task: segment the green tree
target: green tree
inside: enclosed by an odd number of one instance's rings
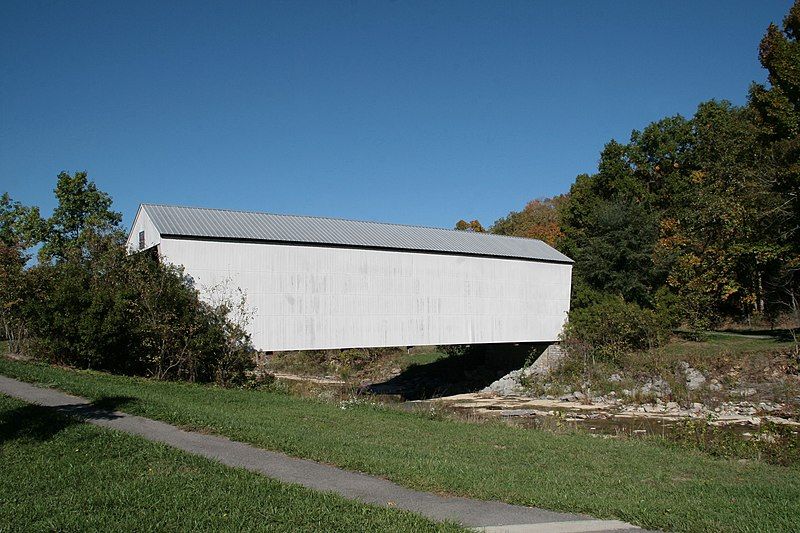
[[[62,171],[58,176],[55,191],[58,204],[52,215],[47,221],[47,230],[39,256],[41,262],[62,261],[74,254],[79,256],[86,253],[87,242],[94,235],[105,235],[120,231],[121,213],[111,210],[112,200],[108,194],[98,189],[94,182],[89,180],[86,172],[77,172],[72,175]]]
[[[784,260],[779,271],[769,285],[779,299],[791,307],[796,319],[800,320],[800,224],[800,1],[796,1],[783,21],[782,31],[776,24],[771,24],[760,44],[759,56],[762,66],[768,71],[768,86],[755,84],[751,87],[749,102],[755,113],[755,121],[770,159],[764,167],[769,171],[764,174],[772,188],[780,197],[781,201],[764,212],[777,221],[776,234],[782,243]]]
[[[214,381],[223,385],[241,381],[253,364],[253,348],[241,318],[246,310],[243,294],[236,303],[220,297],[213,305],[204,301],[180,268],[166,264],[146,253],[128,255],[125,245],[125,234],[119,229],[120,215],[111,209],[111,198],[88,180],[85,172],[72,175],[61,172],[55,192],[59,203],[47,223],[41,262],[25,269],[25,256],[19,251],[34,243],[42,224],[35,209],[24,208],[4,194],[0,201],[0,304],[7,337],[16,341],[24,338],[24,350],[31,355],[54,362],[121,373],[153,376],[160,379],[182,379],[192,381]]]
[[[17,312],[26,297],[25,276],[25,265],[29,257],[27,250],[38,242],[43,230],[43,224],[37,208],[26,207],[11,199],[7,192],[0,196],[0,321],[2,325],[4,338],[10,343],[10,350],[16,352],[20,351],[20,342],[25,334],[24,323],[17,318]]]
[[[764,285],[780,260],[780,246],[774,239],[773,218],[763,216],[776,202],[776,197],[759,177],[764,156],[748,109],[736,107],[727,102],[710,101],[700,105],[692,121],[694,136],[693,156],[695,169],[691,171],[689,193],[681,196],[681,204],[662,216],[658,254],[669,267],[669,283],[681,296],[691,321],[706,328],[718,317],[726,315],[747,316],[766,312],[766,302]]]
[[[608,293],[622,296],[625,300],[644,305],[652,305],[652,294],[659,285],[663,276],[652,259],[658,236],[658,214],[655,208],[657,197],[644,174],[633,162],[630,154],[642,149],[636,144],[638,133],[634,131],[632,145],[623,145],[615,141],[610,141],[602,151],[598,174],[578,176],[570,190],[569,197],[560,210],[563,236],[562,249],[575,260],[574,277],[574,289],[575,303],[590,304],[592,298],[586,295]]]

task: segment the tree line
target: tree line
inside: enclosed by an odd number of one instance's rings
[[[752,83],[746,105],[736,106],[727,101],[713,100],[701,103],[692,117],[675,116],[663,118],[632,132],[628,142],[610,141],[603,147],[597,172],[578,176],[566,195],[531,201],[523,210],[510,213],[485,230],[478,221],[459,221],[455,229],[543,239],[574,259],[573,308],[579,315],[582,309],[612,306],[655,313],[668,328],[680,324],[700,330],[731,320],[800,318],[800,40],[800,1],[795,1],[781,27],[771,24],[759,46],[759,60],[768,73],[766,84]]]

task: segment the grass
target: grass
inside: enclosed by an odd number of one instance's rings
[[[699,341],[693,341],[685,340],[672,342],[658,349],[666,355],[689,358],[711,358],[725,355],[730,356],[739,356],[751,352],[768,352],[791,349],[794,345],[793,341],[779,336],[757,335],[745,335],[736,333],[718,332],[709,332]]]
[[[400,360],[400,368],[405,369],[412,365],[427,365],[445,357],[445,354],[437,351],[425,351],[427,352],[418,353],[414,352],[406,355]]]
[[[718,332],[705,334],[702,341],[674,341],[663,346],[649,351],[624,357],[622,362],[623,370],[639,371],[651,375],[660,375],[669,381],[677,395],[677,401],[709,401],[713,399],[726,399],[726,393],[716,394],[705,390],[690,394],[681,388],[685,386],[682,373],[678,371],[679,364],[685,361],[711,378],[715,378],[723,384],[726,390],[753,386],[758,392],[758,396],[748,398],[752,401],[770,400],[793,404],[800,393],[800,382],[796,377],[797,367],[794,342],[777,337],[763,336],[758,337]]]
[[[800,529],[800,469],[719,459],[652,441],[602,439],[583,434],[556,434],[495,424],[472,424],[368,405],[325,403],[268,391],[221,389],[206,386],[160,382],[0,359],[0,374],[59,388],[95,400],[110,396],[125,396],[133,399],[117,409],[209,431],[267,448],[385,477],[412,488],[536,506],[563,511],[584,512],[600,518],[617,518],[647,527],[681,531],[787,531]]]
[[[329,493],[322,493],[279,482],[239,469],[234,469],[136,437],[82,423],[44,408],[30,405],[0,395],[0,521],[0,531],[90,530],[99,531],[131,531],[154,530],[191,531],[252,530],[289,531],[458,531],[457,526],[437,524],[411,513],[355,503]]]

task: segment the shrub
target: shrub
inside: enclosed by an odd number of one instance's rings
[[[663,343],[668,336],[669,330],[654,311],[640,307],[636,304],[626,302],[621,298],[609,297],[587,307],[571,311],[562,338],[564,348],[572,355],[580,355],[592,361],[616,362],[620,354],[636,350],[652,348]]]
[[[29,336],[25,350],[32,356],[53,362],[120,373],[151,376],[160,379],[176,379],[216,383],[224,385],[242,382],[246,371],[253,368],[253,350],[244,324],[231,318],[232,312],[239,304],[223,300],[213,305],[201,300],[198,293],[179,268],[163,264],[148,254],[126,255],[120,235],[93,238],[84,253],[56,263],[38,265],[23,272],[27,298],[19,308],[16,318],[25,324]]]
[[[215,381],[221,384],[241,382],[246,371],[253,367],[253,349],[245,329],[247,321],[243,296],[237,301],[225,298],[210,302],[202,301],[191,282],[178,268],[162,264],[153,254],[141,253],[129,256],[125,248],[125,235],[119,226],[122,216],[111,209],[111,197],[98,189],[85,172],[60,172],[55,190],[58,204],[48,219],[41,219],[38,209],[23,206],[4,193],[0,198],[0,324],[12,350],[24,350],[35,357],[83,368],[93,368],[121,373],[147,375],[162,379],[184,379],[192,381]],[[30,251],[39,244],[39,265],[25,269]]]
[[[448,357],[458,357],[462,356],[466,354],[470,351],[471,345],[442,345],[437,348]]]

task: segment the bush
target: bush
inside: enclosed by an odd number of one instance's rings
[[[166,379],[213,382],[224,385],[242,382],[247,371],[253,368],[253,349],[243,323],[231,319],[232,311],[243,304],[225,300],[213,305],[201,300],[197,291],[178,268],[163,264],[154,257],[144,253],[127,256],[121,234],[92,239],[84,253],[59,262],[41,264],[22,272],[27,297],[17,311],[16,319],[25,324],[29,336],[25,344],[26,351],[34,357],[72,366]]]
[[[597,303],[571,311],[562,338],[564,348],[571,355],[580,355],[589,359],[593,362],[617,362],[620,355],[636,350],[652,348],[660,345],[668,338],[669,330],[656,312],[625,301],[621,298],[608,297]]]
[[[442,345],[437,348],[448,357],[459,357],[464,355],[470,352],[471,345]]]
[[[4,193],[0,198],[0,325],[11,350],[23,350],[34,356],[54,362],[121,373],[153,376],[160,379],[183,379],[191,381],[213,381],[222,384],[242,382],[245,372],[254,366],[252,345],[245,329],[248,319],[242,294],[239,299],[219,298],[212,302],[202,301],[191,282],[178,268],[162,264],[157,257],[148,253],[128,255],[125,248],[126,235],[119,227],[122,215],[111,209],[111,197],[97,188],[84,172],[60,172],[55,190],[58,204],[48,219],[41,219],[38,209],[23,206]],[[27,269],[28,254],[38,245],[39,264]]]

